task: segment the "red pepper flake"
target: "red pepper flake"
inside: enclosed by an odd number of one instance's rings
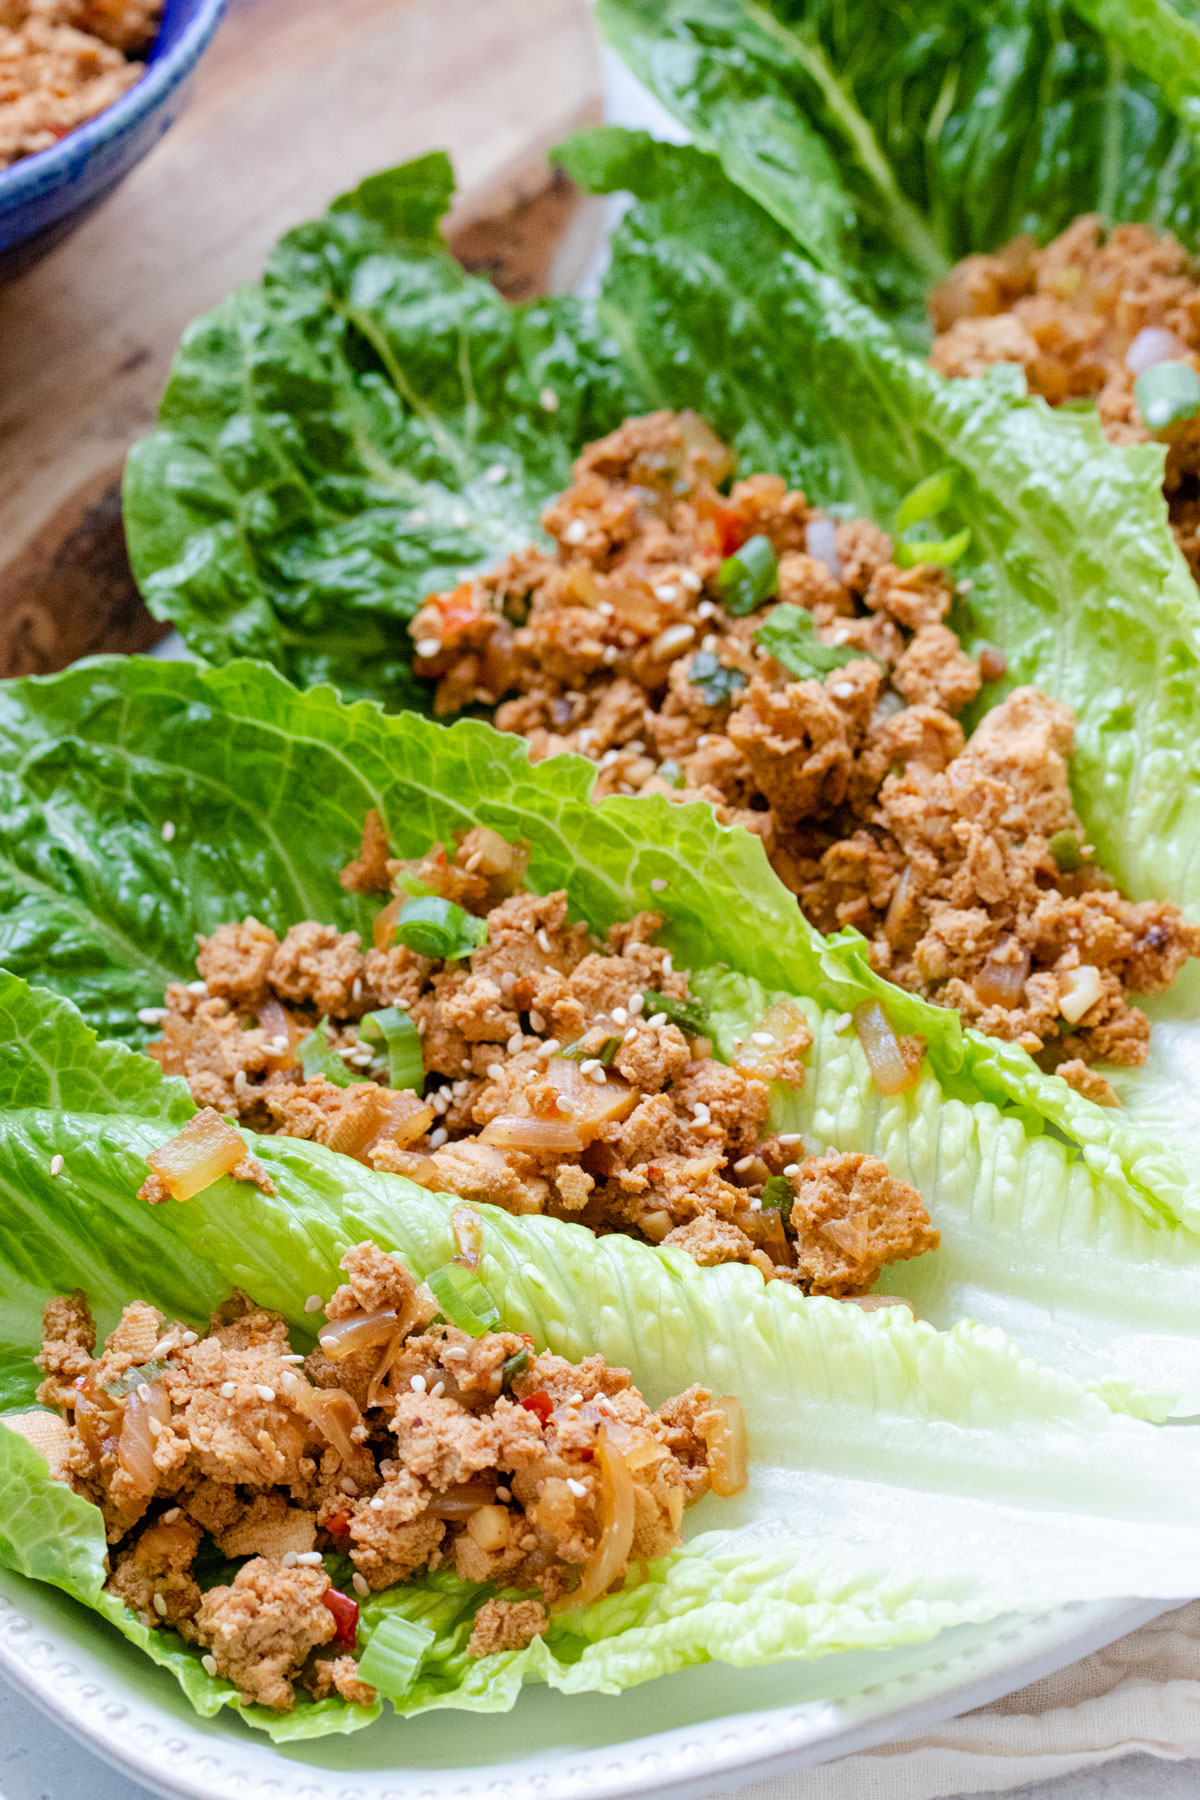
[[[724,557],[732,555],[746,543],[752,534],[751,525],[734,509],[719,504],[714,509],[713,522],[716,530],[720,554]]]
[[[332,1537],[339,1538],[348,1536],[350,1529],[350,1517],[344,1512],[338,1512],[325,1523],[325,1529]]]
[[[538,1391],[524,1398],[520,1403],[523,1408],[534,1413],[543,1425],[548,1421],[554,1410],[553,1403],[546,1391]]]
[[[333,1615],[336,1627],[335,1641],[351,1651],[355,1648],[359,1615],[359,1604],[336,1588],[330,1587],[322,1596],[323,1603]]]

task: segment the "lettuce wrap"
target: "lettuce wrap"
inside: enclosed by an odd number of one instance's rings
[[[572,1358],[591,1351],[628,1366],[651,1403],[695,1378],[741,1396],[747,1413],[751,1482],[735,1500],[702,1502],[684,1547],[590,1607],[554,1617],[548,1636],[526,1649],[470,1661],[464,1642],[482,1591],[442,1570],[363,1601],[359,1637],[367,1641],[397,1614],[420,1629],[421,1655],[385,1684],[403,1714],[439,1707],[505,1711],[528,1679],[569,1692],[610,1692],[710,1658],[743,1666],[921,1641],[954,1624],[1108,1595],[1175,1596],[1200,1584],[1200,1530],[1194,1518],[1200,1439],[1192,1428],[1168,1430],[1120,1414],[1068,1376],[1024,1358],[1000,1332],[962,1323],[945,1335],[900,1309],[873,1314],[771,1285],[747,1268],[700,1269],[678,1253],[484,1208],[479,1275],[509,1326]],[[105,1547],[100,1511],[48,1475],[44,1459],[1,1418],[28,1408],[37,1377],[38,1309],[51,1294],[84,1284],[104,1330],[134,1294],[197,1326],[234,1283],[286,1316],[298,1347],[310,1343],[306,1296],[332,1291],[340,1253],[367,1236],[424,1275],[455,1253],[450,1202],[305,1142],[247,1137],[278,1190],[272,1198],[227,1176],[190,1202],[151,1208],[135,1197],[148,1154],[192,1112],[187,1092],[132,1049],[98,1040],[73,1005],[6,975],[0,982],[0,1018],[9,1052],[0,1064],[0,1172],[7,1200],[0,1225],[0,1562],[87,1605],[161,1664],[205,1717],[228,1706],[281,1742],[363,1727],[379,1709],[302,1696],[286,1716],[248,1705],[169,1629],[151,1630],[103,1588]]]
[[[1003,1327],[1022,1348],[1139,1412],[1200,1411],[1200,1243],[1187,1163],[1163,1150],[1155,1132],[1090,1105],[1016,1049],[962,1030],[956,1015],[890,989],[866,968],[859,939],[824,940],[807,925],[749,833],[718,825],[708,806],[615,796],[593,804],[594,764],[573,756],[531,765],[524,742],[471,720],[446,729],[411,714],[388,716],[369,703],[345,704],[326,688],[299,694],[273,672],[243,662],[215,672],[145,659],[99,659],[60,675],[0,687],[0,794],[3,798],[0,964],[75,1001],[95,1030],[137,1046],[149,1035],[136,1013],[161,1004],[165,984],[194,975],[195,935],[251,913],[280,932],[306,918],[368,933],[373,903],[342,888],[337,874],[356,848],[366,810],[379,809],[398,855],[413,856],[475,824],[530,845],[529,883],[537,891],[567,890],[573,914],[598,931],[647,907],[664,915],[663,940],[709,1006],[718,1049],[743,1036],[777,993],[798,999],[815,1031],[804,1087],[776,1092],[775,1121],[816,1149],[873,1152],[923,1193],[943,1246],[883,1280],[885,1290],[906,1292],[922,1316],[949,1328],[965,1316]],[[905,1094],[883,1098],[845,1016],[862,999],[883,995],[897,1027],[927,1040],[922,1080]]]

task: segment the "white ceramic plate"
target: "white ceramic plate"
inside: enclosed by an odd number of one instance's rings
[[[172,1679],[86,1611],[49,1590],[0,1570],[0,1673],[105,1761],[171,1800],[554,1800],[611,1800],[634,1795],[689,1797],[723,1792],[926,1728],[1052,1672],[1168,1610],[1161,1601],[1076,1605],[1042,1616],[956,1629],[925,1645],[886,1652],[847,1654],[744,1671],[713,1664],[649,1683],[619,1696],[564,1697],[540,1688],[526,1690],[512,1713],[488,1716],[442,1711],[408,1721],[389,1716],[357,1735],[277,1750],[234,1718],[206,1721],[196,1718]]]

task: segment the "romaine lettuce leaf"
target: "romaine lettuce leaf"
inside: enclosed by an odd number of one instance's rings
[[[430,589],[456,585],[460,571],[492,561],[539,536],[538,514],[567,482],[575,450],[637,408],[627,377],[585,308],[572,299],[543,300],[514,309],[484,279],[467,276],[446,251],[437,227],[454,191],[448,159],[437,153],[366,180],[318,221],[299,227],[276,246],[261,285],[240,290],[186,332],[161,409],[162,431],[133,449],[124,486],[127,530],[134,570],[153,611],[177,624],[196,653],[222,662],[238,654],[265,657],[302,684],[331,679],[345,694],[370,693],[397,705],[425,705],[429,690],[412,678],[408,623]]]
[[[597,0],[596,21],[611,45],[702,146],[718,155],[730,177],[779,220],[813,263],[851,283],[916,341],[925,334],[925,293],[958,258],[1030,231],[1044,242],[1082,213],[1153,222],[1195,246],[1200,223],[1196,197],[1200,152],[1200,30],[1167,0],[1006,0],[982,14],[964,0],[934,0],[919,7],[848,0]]]
[[[830,1300],[811,1300],[742,1266],[702,1270],[683,1255],[544,1218],[517,1218],[484,1208],[480,1275],[510,1325],[571,1358],[593,1351],[629,1368],[652,1404],[694,1380],[742,1397],[751,1438],[751,1482],[732,1502],[710,1497],[690,1514],[687,1546],[593,1606],[554,1618],[548,1638],[525,1651],[471,1664],[464,1654],[469,1617],[482,1593],[442,1573],[363,1604],[363,1637],[394,1607],[429,1627],[434,1637],[403,1708],[507,1709],[524,1680],[541,1680],[568,1692],[611,1691],[709,1658],[741,1665],[922,1641],[953,1624],[1115,1594],[1170,1597],[1200,1584],[1200,1525],[1195,1520],[1200,1434],[1189,1428],[1165,1431],[1115,1411],[1070,1378],[1021,1356],[1001,1332],[963,1323],[944,1335],[900,1309],[870,1315]],[[97,1042],[70,1005],[6,976],[0,988],[6,1040],[36,1071],[28,1080],[13,1056],[0,1063],[0,1181],[14,1213],[0,1242],[0,1333],[31,1361],[39,1339],[26,1310],[10,1313],[8,1273],[36,1270],[39,1297],[80,1281],[101,1304],[103,1326],[119,1301],[139,1294],[194,1322],[233,1283],[285,1313],[300,1343],[308,1341],[307,1294],[331,1292],[343,1248],[367,1235],[424,1275],[453,1253],[452,1203],[314,1146],[284,1139],[248,1139],[278,1187],[274,1198],[226,1178],[189,1203],[148,1209],[134,1195],[146,1152],[178,1123],[178,1088],[158,1076],[128,1084],[136,1053]],[[18,1435],[0,1428],[0,1560],[89,1604],[171,1672],[204,1715],[229,1705],[284,1742],[365,1725],[372,1711],[305,1699],[284,1719],[241,1704],[227,1682],[207,1677],[196,1652],[166,1631],[152,1633],[102,1592],[104,1537],[92,1505],[49,1481],[41,1457]],[[47,1178],[52,1146],[65,1158],[60,1175]]]
[[[758,838],[718,824],[708,806],[614,796],[592,805],[593,764],[568,756],[531,766],[525,744],[472,720],[445,729],[412,714],[389,717],[367,702],[348,706],[322,688],[300,695],[272,671],[241,663],[216,671],[139,659],[108,659],[0,688],[0,962],[76,1000],[97,1030],[144,1043],[136,1010],[161,1003],[164,981],[194,973],[194,934],[251,911],[280,932],[304,917],[366,931],[373,908],[337,881],[370,806],[381,810],[399,855],[413,856],[475,822],[531,844],[530,882],[541,891],[566,888],[575,914],[599,930],[646,907],[664,914],[664,940],[703,986],[727,966],[743,983],[744,1036],[774,991],[803,997],[821,1024],[813,1072],[798,1105],[842,1112],[843,1135],[804,1119],[816,1140],[880,1154],[925,1191],[947,1247],[922,1261],[921,1311],[949,1326],[966,1312],[1002,1321],[1019,1343],[1089,1381],[1122,1378],[1188,1395],[1200,1387],[1200,1334],[1192,1287],[1200,1260],[1200,1200],[1192,1156],[1163,1150],[1156,1111],[1149,1129],[1090,1105],[1016,1049],[962,1030],[956,1016],[893,989],[869,971],[860,938],[821,939],[771,872]],[[822,1052],[838,1019],[865,997],[882,997],[897,1029],[926,1037],[928,1070],[915,1123],[905,1102],[881,1105],[858,1060]],[[13,1267],[36,1274],[20,1246],[54,1184],[45,1173],[28,1196],[14,1195],[0,1229],[14,1235]],[[1071,1261],[1076,1323],[1057,1333],[1064,1302],[1048,1275],[1057,1257]],[[307,1250],[300,1232],[293,1253],[314,1281],[332,1246]],[[120,1081],[156,1079],[151,1063],[126,1056]],[[293,1157],[314,1179],[309,1147],[280,1145],[272,1154]],[[270,1298],[268,1267],[248,1270],[244,1284]],[[10,1050],[27,1083],[38,1065]],[[1139,1272],[1122,1281],[1127,1255]]]

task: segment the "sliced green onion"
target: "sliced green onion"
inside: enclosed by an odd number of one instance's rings
[[[715,655],[707,651],[699,651],[693,656],[688,673],[689,684],[699,689],[708,705],[717,706],[729,703],[745,684],[746,678],[740,670],[722,664]]]
[[[427,1284],[449,1322],[475,1338],[500,1326],[500,1313],[487,1290],[473,1273],[459,1264],[447,1263],[434,1270],[427,1278]]]
[[[762,1206],[764,1210],[779,1210],[784,1226],[789,1224],[795,1198],[795,1193],[791,1182],[787,1177],[781,1175],[770,1177],[764,1187],[762,1198]]]
[[[736,617],[748,616],[764,601],[778,592],[778,565],[773,547],[766,536],[760,534],[752,537],[721,564],[717,577],[717,588],[727,612]]]
[[[682,1001],[651,990],[644,990],[644,1000],[643,1017],[649,1018],[664,1012],[668,1023],[675,1025],[689,1037],[711,1036],[709,1015],[701,1004],[693,1000]]]
[[[435,896],[411,898],[403,908],[394,932],[395,940],[417,953],[434,959],[453,960],[463,957],[487,941],[487,922],[471,914],[457,904]]]
[[[435,1632],[430,1628],[391,1612],[375,1627],[358,1664],[358,1676],[395,1704],[403,1701],[414,1685],[424,1658],[435,1639]]]
[[[1060,872],[1066,873],[1075,872],[1083,866],[1081,847],[1077,834],[1069,830],[1065,829],[1054,834],[1048,841],[1048,848]]]
[[[948,567],[959,560],[969,546],[971,535],[970,528],[965,528],[952,537],[944,540],[924,540],[902,541],[894,545],[893,559],[897,566],[903,568],[912,568],[922,564],[933,564]]]
[[[580,1062],[594,1059],[599,1061],[606,1068],[610,1066],[621,1046],[623,1039],[619,1036],[610,1036],[604,1040],[599,1049],[591,1051],[585,1047],[585,1038],[578,1039],[556,1053],[560,1057]]]
[[[516,1376],[526,1371],[530,1364],[530,1353],[527,1348],[507,1358],[502,1365],[501,1371],[502,1389],[507,1390]]]
[[[912,525],[937,514],[950,500],[954,482],[954,470],[947,468],[925,478],[914,486],[900,502],[893,519],[892,532],[898,535]]]
[[[797,679],[820,678],[843,666],[863,653],[847,647],[823,643],[817,638],[811,614],[803,606],[786,604],[776,607],[755,633],[755,641]]]
[[[347,1087],[363,1077],[359,1074],[353,1073],[342,1059],[332,1051],[326,1036],[325,1029],[327,1021],[323,1019],[316,1028],[301,1041],[297,1048],[306,1081],[321,1075],[338,1087]]]
[[[1156,431],[1193,416],[1200,410],[1200,381],[1194,368],[1188,362],[1164,361],[1145,369],[1135,378],[1134,391],[1141,417],[1149,430]]]
[[[420,1092],[423,1088],[425,1073],[420,1036],[413,1021],[407,1012],[394,1006],[364,1015],[359,1026],[360,1039],[386,1055],[392,1089],[410,1089]]]
[[[115,1398],[125,1398],[143,1382],[150,1385],[156,1383],[170,1366],[164,1357],[140,1366],[131,1367],[111,1381],[103,1384],[104,1392]]]

